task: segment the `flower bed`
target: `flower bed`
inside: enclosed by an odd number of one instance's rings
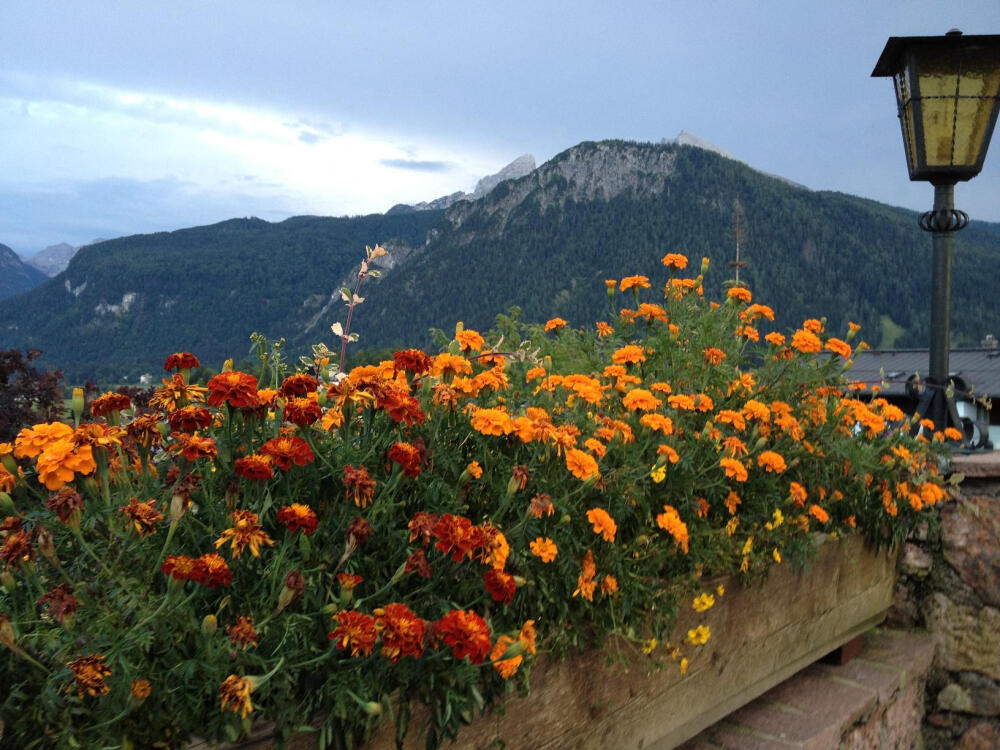
[[[734,585],[717,590],[718,575],[746,581],[814,558],[814,531],[863,536],[884,548],[902,537],[927,506],[946,499],[933,450],[946,436],[913,439],[900,412],[879,398],[863,404],[842,379],[855,331],[836,339],[813,319],[788,336],[760,331],[774,315],[743,287],[732,287],[720,304],[703,298],[703,276],[685,277],[686,257],[670,253],[662,259],[668,275],[655,302],[644,301],[653,282],[641,275],[607,282],[610,315],[591,329],[573,329],[560,318],[532,327],[505,316],[488,336],[460,327],[437,355],[405,349],[386,362],[339,371],[351,333],[335,325],[342,343],[340,359],[320,345],[294,371],[258,336],[258,373],[227,370],[199,386],[189,372],[200,365],[191,353],[170,355],[165,379],[147,406],[110,392],[90,403],[88,421],[37,424],[0,449],[2,521],[0,627],[5,732],[20,744],[182,745],[195,733],[215,741],[244,737],[255,721],[272,721],[278,742],[308,730],[321,748],[365,742],[391,716],[398,732],[435,747],[505,696],[528,687],[537,650],[549,661],[604,644],[661,666],[670,679],[695,682],[741,635],[713,623]],[[809,647],[826,647],[827,636],[808,635]]]

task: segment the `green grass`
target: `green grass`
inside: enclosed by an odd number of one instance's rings
[[[880,320],[881,337],[877,348],[888,349],[894,348],[896,342],[902,335],[906,333],[905,329],[897,324],[887,315],[881,315]]]

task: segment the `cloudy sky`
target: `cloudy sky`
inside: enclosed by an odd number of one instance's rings
[[[888,36],[936,35],[956,26],[968,34],[1000,33],[1000,4],[995,0],[898,1],[894,0],[663,0],[659,2],[535,0],[347,3],[334,0],[121,0],[0,0],[0,241],[27,256],[51,244],[179,228],[248,215],[275,221],[294,214],[356,215],[472,189],[478,179],[526,152],[542,162],[581,141],[610,138],[656,141],[687,129],[755,167],[815,188],[843,191],[922,211],[932,207],[931,186],[908,181],[890,81],[869,76]],[[995,146],[980,177],[956,188],[956,204],[974,218],[1000,222],[1000,146]]]

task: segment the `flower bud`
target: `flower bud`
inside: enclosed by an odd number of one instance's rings
[[[183,495],[178,494],[174,494],[171,499],[169,514],[169,519],[171,524],[176,524],[184,514],[185,510],[185,499]]]
[[[15,645],[15,635],[12,623],[6,615],[0,613],[0,644],[12,649]]]
[[[72,391],[71,408],[75,423],[78,425],[82,416],[85,404],[84,389],[76,386]]]
[[[16,582],[12,574],[7,569],[0,573],[0,585],[1,583],[7,592],[12,594],[15,588]]]
[[[710,260],[707,256],[703,256],[701,263],[701,267],[700,272],[703,276],[709,268],[710,264]]]
[[[216,614],[208,614],[203,619],[201,625],[201,630],[204,635],[211,636],[217,631],[218,626]]]
[[[363,709],[366,714],[371,717],[381,716],[382,710],[381,704],[373,701],[369,701],[363,704]]]
[[[571,521],[572,520],[570,514],[567,513],[562,516],[560,520],[560,524],[563,525],[568,525]]]
[[[16,508],[10,495],[5,492],[0,492],[0,515],[16,515]]]
[[[0,456],[0,462],[8,472],[17,477],[19,474],[18,467],[16,461],[11,453],[5,453]]]
[[[59,568],[60,566],[58,559],[55,552],[54,540],[51,533],[44,526],[38,526],[37,533],[37,547],[39,551],[54,567]]]

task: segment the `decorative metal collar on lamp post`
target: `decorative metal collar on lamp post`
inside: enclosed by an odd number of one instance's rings
[[[965,35],[954,29],[941,37],[890,37],[872,73],[872,77],[893,77],[910,180],[931,182],[935,187],[934,208],[919,218],[920,228],[933,233],[932,299],[929,372],[923,397],[917,409],[919,416],[931,418],[937,431],[952,426],[963,430],[950,392],[949,369],[952,248],[952,234],[968,225],[969,215],[954,209],[954,184],[974,178],[981,171],[1000,108],[1000,35]]]

